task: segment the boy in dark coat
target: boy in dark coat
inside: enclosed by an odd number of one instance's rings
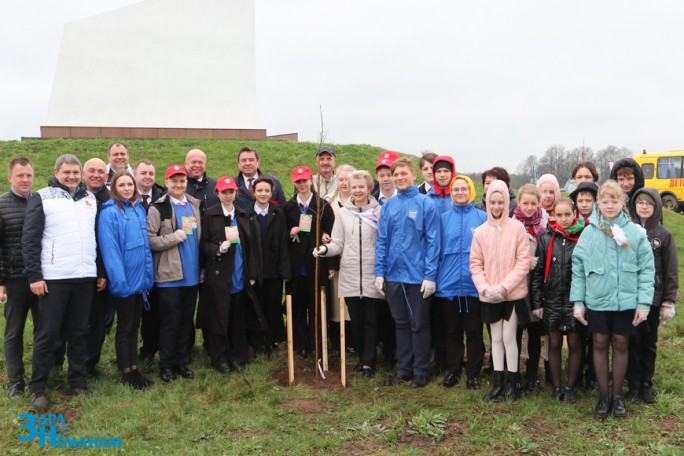
[[[647,403],[655,403],[656,399],[653,390],[653,377],[655,369],[657,351],[658,331],[660,320],[664,321],[674,316],[678,287],[678,255],[673,234],[658,221],[662,219],[662,205],[660,196],[655,189],[643,188],[635,192],[631,206],[635,208],[639,224],[644,227],[653,250],[655,266],[654,295],[653,302],[648,315],[646,328],[629,339],[629,360],[627,376],[629,388],[626,398],[634,400],[640,399]]]

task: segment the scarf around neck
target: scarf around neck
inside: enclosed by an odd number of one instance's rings
[[[550,221],[549,226],[552,232],[551,240],[548,247],[545,261],[544,278],[544,283],[546,283],[548,277],[553,255],[553,248],[556,234],[560,234],[570,242],[577,243],[580,235],[585,226],[584,220],[576,217],[570,227],[564,229],[558,225],[557,221]]]
[[[514,210],[514,216],[518,221],[522,222],[529,234],[533,236],[537,240],[539,240],[546,230],[541,224],[543,217],[542,209],[538,208],[536,212],[530,217],[526,217],[518,205]]]

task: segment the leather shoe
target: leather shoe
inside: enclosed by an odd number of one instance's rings
[[[479,390],[480,386],[477,377],[467,378],[466,389]]]
[[[418,375],[414,375],[411,385],[412,388],[422,388],[426,386],[428,382],[428,381],[427,377]]]
[[[614,418],[627,418],[627,411],[626,407],[625,400],[622,396],[616,395],[613,399],[613,405],[612,410]]]
[[[92,396],[92,391],[86,387],[87,388],[72,388],[70,392],[73,396],[77,396],[90,397]]]
[[[25,387],[25,383],[23,382],[18,382],[14,383],[10,386],[9,393],[8,397],[11,399],[17,397],[23,396],[24,391]]]
[[[650,385],[646,385],[642,386],[639,392],[639,398],[644,402],[649,404],[656,403],[657,401],[653,389]]]
[[[229,366],[228,362],[223,361],[225,362],[220,362],[216,367],[217,371],[223,374],[229,374],[231,371],[230,364]]]
[[[412,378],[411,376],[405,376],[398,374],[395,375],[391,377],[390,377],[385,381],[384,385],[387,386],[394,386],[409,382]]]
[[[49,408],[49,403],[46,397],[43,393],[35,393],[30,395],[30,404],[35,410],[40,411],[45,411]]]
[[[180,366],[176,367],[176,373],[185,379],[192,379],[194,378],[194,374],[192,370],[191,370],[186,366]]]
[[[447,388],[450,388],[454,386],[459,382],[460,378],[460,376],[456,373],[449,372],[451,373],[447,374],[443,380],[442,385],[443,386]]]
[[[363,369],[362,367],[363,377],[367,379],[371,379],[374,375],[373,369],[369,367],[364,367]]]
[[[160,379],[164,382],[170,382],[176,380],[176,376],[172,369],[168,368],[166,368],[160,370]]]
[[[606,397],[600,397],[596,405],[594,412],[595,416],[600,419],[603,419],[607,417],[610,411],[610,400]]]

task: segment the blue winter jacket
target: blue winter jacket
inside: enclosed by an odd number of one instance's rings
[[[454,204],[451,197],[442,197],[436,194],[434,185],[426,195],[434,204],[438,214],[443,214],[449,211]]]
[[[103,204],[98,223],[98,240],[100,250],[108,276],[109,292],[116,297],[127,297],[144,291],[148,291],[153,287],[154,275],[152,257],[147,234],[145,209],[139,202],[134,206],[127,200],[123,200],[123,208],[117,207],[116,200],[112,199]]]
[[[450,299],[459,296],[479,297],[479,293],[473,283],[470,268],[470,253],[473,233],[476,228],[486,222],[487,218],[486,213],[476,208],[474,202],[464,205],[457,205],[453,204],[450,210],[441,214],[441,250],[437,280],[436,296]]]
[[[376,245],[375,277],[384,277],[386,282],[398,282],[406,284],[421,284],[425,280],[436,281],[440,247],[440,220],[434,205],[427,196],[420,193],[415,185],[406,190],[399,190],[396,195],[383,205],[380,213],[379,234]]]
[[[651,245],[642,229],[628,219],[622,212],[614,222],[609,223],[602,217],[601,223],[609,230],[614,223],[623,228],[630,247],[619,246],[613,238],[600,229],[597,218],[598,204],[589,218],[590,224],[583,231],[572,254],[572,277],[570,300],[577,306],[583,306],[596,311],[622,311],[638,308],[647,310],[653,301],[655,268]]]

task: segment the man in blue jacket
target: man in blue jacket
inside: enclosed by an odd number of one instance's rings
[[[386,291],[387,299],[395,321],[397,342],[397,374],[386,381],[387,386],[397,385],[412,380],[412,387],[418,388],[426,386],[429,370],[431,341],[430,328],[430,314],[431,296],[435,291],[440,245],[440,220],[433,203],[424,195],[420,194],[414,183],[417,176],[414,163],[410,159],[402,157],[392,162],[391,171],[398,193],[383,206],[380,217],[379,234],[376,246],[375,285],[381,290]]]

